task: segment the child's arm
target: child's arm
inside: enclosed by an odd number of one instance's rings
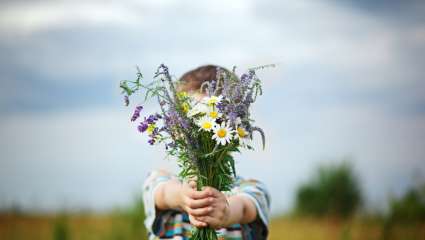
[[[180,191],[182,190],[182,186],[180,182],[177,180],[172,179],[167,181],[163,184],[159,186],[155,192],[155,196],[154,197],[155,201],[155,205],[158,209],[163,210],[172,209],[176,209],[180,208],[179,200],[180,196]]]
[[[182,209],[188,213],[191,223],[198,227],[203,227],[208,225],[214,228],[225,227],[237,223],[248,223],[254,221],[257,213],[255,204],[248,198],[242,195],[236,195],[227,197],[221,192],[211,187],[207,187],[200,191],[196,191],[196,184],[192,182],[188,184],[183,184],[177,180],[170,180],[160,185],[155,192],[155,204],[157,208],[162,210],[169,209]]]

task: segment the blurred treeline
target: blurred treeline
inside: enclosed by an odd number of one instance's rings
[[[341,163],[320,165],[310,180],[299,187],[296,194],[294,213],[297,215],[306,215],[319,217],[328,216],[339,218],[343,218],[352,217],[362,207],[363,199],[363,195],[358,177],[353,170],[352,166],[347,160]],[[405,194],[398,198],[393,198],[389,199],[389,212],[384,215],[387,221],[401,222],[405,223],[420,222],[425,222],[425,182],[410,188]]]
[[[351,166],[347,161],[341,164],[329,165],[323,165],[319,167],[310,180],[299,187],[296,193],[295,209],[296,213],[304,215],[323,216],[329,215],[339,217],[347,217],[353,214],[361,205],[363,196],[360,188],[358,179],[354,174]]]
[[[319,166],[308,180],[300,185],[295,194],[293,210],[288,214],[272,218],[270,226],[270,239],[396,239],[425,239],[425,184],[420,184],[413,186],[401,196],[388,199],[388,211],[370,213],[363,208],[364,197],[358,176],[347,160],[340,163],[326,164]],[[104,239],[108,240],[133,239],[146,239],[146,231],[143,224],[144,218],[143,201],[139,195],[132,205],[124,208],[115,209],[106,213],[92,213],[88,211],[76,212],[63,212],[55,214],[33,214],[22,212],[17,208],[0,213],[0,240],[17,239],[46,239],[59,240],[82,239]]]
[[[360,180],[349,161],[343,161],[339,163],[327,164],[320,165],[308,181],[300,185],[295,194],[295,205],[292,213],[288,215],[292,219],[308,218],[319,219],[325,219],[337,224],[343,222],[342,227],[340,224],[340,239],[352,239],[353,231],[357,231],[362,227],[364,236],[375,236],[371,239],[425,239],[425,183],[418,183],[406,191],[402,196],[390,198],[387,203],[383,202],[382,206],[388,205],[388,211],[376,210],[372,213],[367,211],[363,208],[364,198],[360,184]]]

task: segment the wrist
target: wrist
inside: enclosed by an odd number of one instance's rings
[[[184,203],[183,196],[184,198],[183,191],[183,184],[181,182],[177,182],[175,186],[173,187],[174,195],[174,199],[176,199],[176,208],[181,209],[183,209]]]
[[[227,203],[228,203],[227,207],[228,209],[227,214],[228,214],[225,221],[226,226],[229,226],[235,224],[239,224],[243,222],[244,208],[244,203],[240,196],[236,195],[232,195],[232,196],[227,197]]]
[[[231,201],[232,203],[234,200],[232,196],[227,196],[226,199],[226,206],[224,210],[224,219],[223,224],[222,222],[223,227],[227,227],[236,223],[237,223],[237,220],[234,218],[236,214],[234,213],[234,209],[232,209]]]

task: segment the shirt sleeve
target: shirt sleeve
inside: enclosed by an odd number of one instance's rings
[[[149,234],[154,234],[155,232],[154,226],[158,216],[157,210],[155,204],[155,200],[154,198],[156,189],[162,184],[172,179],[177,179],[176,176],[166,171],[160,170],[156,170],[149,173],[144,183],[143,190],[143,197],[145,213],[146,217],[144,223],[147,230]]]
[[[233,194],[243,195],[247,197],[252,200],[256,207],[257,213],[257,218],[253,223],[248,224],[252,232],[252,236],[255,236],[254,239],[266,239],[268,235],[268,229],[270,210],[270,201],[271,203],[270,195],[265,185],[261,182],[257,180],[251,179],[246,179],[238,178],[235,183],[233,190]]]

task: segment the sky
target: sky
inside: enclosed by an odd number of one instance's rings
[[[257,150],[236,156],[238,173],[243,176],[261,180],[267,185],[272,197],[272,213],[286,212],[292,207],[296,188],[308,179],[319,164],[349,160],[352,164],[365,194],[367,208],[384,207],[391,196],[398,196],[418,182],[425,181],[425,72],[425,5],[423,1],[365,1],[308,0],[290,1],[267,0],[203,1],[172,0],[156,1],[33,1],[20,0],[0,2],[0,207],[19,206],[24,209],[53,210],[72,208],[101,210],[129,203],[141,190],[145,176],[151,169],[162,168],[177,171],[175,163],[164,158],[163,147],[150,147],[129,120],[132,109],[124,107],[118,86],[120,79],[135,79],[136,65],[140,67],[146,78],[150,80],[158,64],[165,63],[176,77],[200,65],[212,63],[230,68],[236,64],[240,72],[249,67],[273,63],[278,66],[258,72],[263,82],[264,94],[252,108],[257,124],[266,131],[267,147],[263,152],[258,141]],[[155,111],[155,105],[148,103],[146,112]]]

